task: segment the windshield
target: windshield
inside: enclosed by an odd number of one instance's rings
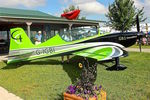
[[[70,31],[64,31],[64,34],[61,35],[62,39],[64,39],[66,41],[73,41],[85,38],[93,36],[98,34],[97,29],[95,28],[75,28]]]

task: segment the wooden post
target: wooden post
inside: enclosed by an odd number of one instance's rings
[[[69,32],[72,28],[72,25],[74,24],[70,23],[69,24]]]
[[[148,36],[148,24],[146,22],[146,45],[148,45],[148,39],[149,41]]]
[[[71,42],[72,40],[71,32],[72,26],[74,24],[70,23],[69,23],[69,38]]]
[[[30,27],[32,23],[33,22],[26,22],[27,26],[28,37],[30,38]]]

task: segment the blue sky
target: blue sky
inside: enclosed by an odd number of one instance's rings
[[[30,9],[38,10],[51,14],[51,15],[60,16],[60,15],[63,11],[66,8],[70,5],[72,4],[78,6],[81,10],[81,15],[79,16],[86,16],[87,19],[100,20],[107,20],[107,18],[105,16],[106,12],[107,14],[109,4],[111,4],[115,1],[113,0],[0,0],[0,6],[7,7],[17,8]],[[141,8],[144,7],[145,15],[146,18],[147,16],[149,20],[150,12],[149,10],[150,8],[150,0],[134,0],[135,4],[135,5],[137,8]],[[147,21],[150,22],[148,19]]]

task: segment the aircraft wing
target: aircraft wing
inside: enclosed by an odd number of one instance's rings
[[[114,58],[124,56],[125,55],[124,52],[125,54],[124,50],[121,49],[121,48],[114,46],[103,46],[99,47],[95,47],[88,49],[73,53],[75,55],[81,56],[89,58],[96,59],[97,61],[101,61],[110,60]]]

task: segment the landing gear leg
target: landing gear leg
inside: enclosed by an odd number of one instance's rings
[[[127,68],[128,67],[124,67],[126,66],[120,64],[120,60],[118,56],[116,59],[115,57],[115,65],[113,65],[113,66],[106,69],[107,70],[111,70],[109,71],[116,70],[123,70]]]

